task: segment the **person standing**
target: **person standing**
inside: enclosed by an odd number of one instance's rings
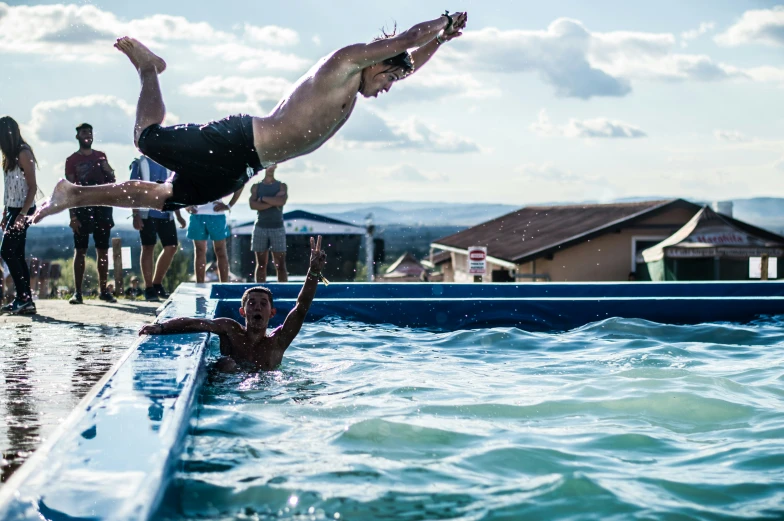
[[[29,224],[27,216],[32,216],[35,211],[34,201],[37,189],[36,174],[36,159],[32,149],[21,136],[18,124],[13,118],[7,116],[0,118],[0,151],[2,151],[2,165],[4,173],[4,209],[0,227],[3,231],[0,255],[7,265],[16,289],[16,297],[11,303],[0,308],[0,312],[16,314],[36,314],[36,308],[32,298],[29,269],[25,257],[26,237]]]
[[[174,213],[181,228],[185,228],[186,223],[179,210],[174,212],[149,209],[133,209],[133,228],[139,231],[142,247],[140,261],[142,273],[145,285],[145,301],[157,301],[161,298],[168,298],[168,294],[161,283],[170,266],[178,247],[177,231],[174,222]],[[148,181],[159,183],[165,182],[172,173],[144,155],[132,162],[130,179]],[[153,268],[154,248],[159,237],[163,248]]]
[[[252,186],[249,202],[251,209],[257,210],[257,217],[252,235],[251,248],[256,257],[255,282],[266,282],[266,277],[269,254],[271,252],[278,282],[288,282],[288,275],[286,265],[286,237],[283,218],[283,207],[287,201],[287,185],[275,179],[276,164],[266,167],[264,180]]]
[[[192,206],[185,209],[191,214],[187,233],[187,237],[193,241],[194,247],[194,269],[197,283],[205,283],[206,269],[206,253],[208,240],[213,240],[213,248],[218,266],[218,273],[220,282],[229,282],[229,265],[226,241],[230,234],[225,212],[230,211],[242,194],[243,189],[239,188],[233,195],[228,205],[219,200],[199,206]]]
[[[111,229],[114,225],[112,208],[104,206],[89,206],[70,210],[70,226],[73,230],[75,247],[73,267],[75,291],[69,302],[75,304],[83,304],[82,289],[86,253],[89,243],[89,237],[92,233],[96,252],[100,291],[99,298],[107,302],[116,302],[115,297],[106,290],[108,275],[108,252]],[[65,176],[68,181],[78,186],[94,186],[115,183],[115,175],[104,153],[93,149],[93,127],[86,122],[76,127],[76,137],[80,149],[66,159]]]

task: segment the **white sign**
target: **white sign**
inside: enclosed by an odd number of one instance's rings
[[[487,269],[486,259],[487,255],[487,247],[468,247],[468,273],[471,275],[486,275]]]
[[[132,264],[131,247],[121,247],[121,261],[123,270],[129,270],[132,268]],[[112,270],[114,267],[112,264]]]
[[[749,257],[749,278],[754,279],[761,279],[761,257]],[[769,257],[768,262],[768,279],[777,279],[777,257]]]

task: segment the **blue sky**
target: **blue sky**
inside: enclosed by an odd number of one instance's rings
[[[513,204],[645,196],[681,196],[704,200],[783,195],[784,153],[784,5],[765,1],[659,2],[584,1],[518,2],[487,0],[450,5],[427,1],[374,2],[143,0],[134,2],[0,2],[0,112],[17,118],[39,157],[41,188],[48,193],[62,174],[65,158],[76,149],[73,127],[84,119],[95,125],[96,148],[105,151],[121,179],[135,154],[130,135],[139,82],[128,60],[110,46],[114,37],[127,34],[141,38],[170,64],[161,79],[171,122],[203,122],[237,112],[267,113],[285,89],[322,56],[342,46],[371,39],[383,25],[403,28],[438,16],[445,7],[470,12],[466,35],[447,44],[426,67],[378,99],[362,100],[352,119],[331,143],[307,157],[279,165],[278,176],[290,187],[290,203],[309,203],[404,200],[417,201],[495,202]]]

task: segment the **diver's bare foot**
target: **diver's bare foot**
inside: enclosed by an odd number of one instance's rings
[[[60,179],[56,185],[52,195],[44,201],[35,213],[32,219],[34,225],[46,217],[60,212],[68,208],[67,203],[69,202],[72,184],[64,179]]]
[[[137,70],[140,71],[147,69],[153,69],[160,75],[166,68],[166,62],[137,40],[126,36],[117,39],[113,46],[125,54],[126,54]]]

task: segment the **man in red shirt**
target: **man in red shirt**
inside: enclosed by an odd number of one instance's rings
[[[111,207],[101,205],[70,209],[70,226],[73,230],[75,250],[73,267],[75,286],[75,291],[69,302],[73,304],[83,304],[82,285],[85,268],[85,258],[91,233],[95,244],[100,288],[100,299],[109,302],[117,302],[112,294],[107,291],[108,265],[108,252],[111,229],[114,225]],[[104,153],[93,149],[93,127],[87,123],[83,123],[76,128],[76,138],[79,144],[79,150],[66,159],[65,176],[68,181],[81,186],[91,186],[115,183],[115,175]]]

